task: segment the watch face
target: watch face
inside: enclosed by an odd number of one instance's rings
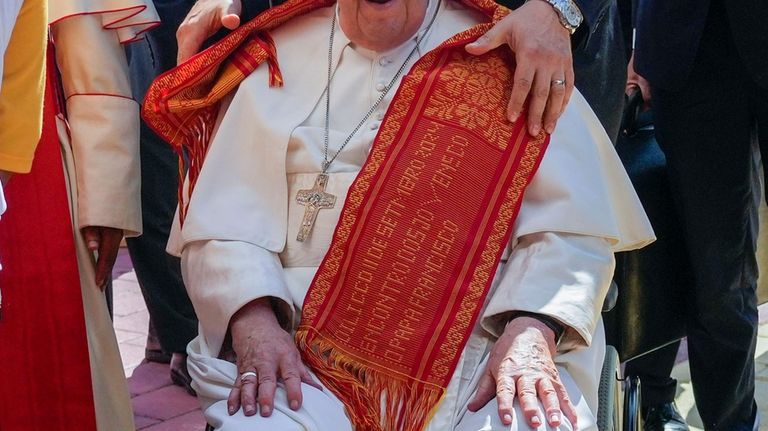
[[[555,8],[561,12],[562,16],[569,26],[575,28],[579,26],[583,18],[578,8],[572,1],[566,0],[554,0],[552,3]]]
[[[581,24],[582,16],[576,5],[569,1],[565,1],[566,5],[564,10],[564,14],[567,20],[572,26],[577,27]]]

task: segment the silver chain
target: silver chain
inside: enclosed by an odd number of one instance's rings
[[[419,51],[419,46],[424,38],[417,38],[416,43],[414,47],[389,83],[382,91],[380,95],[362,119],[347,137],[339,148],[328,160],[329,140],[330,96],[330,87],[335,71],[333,71],[333,47],[336,24],[336,13],[334,13],[329,41],[327,83],[325,91],[325,100],[326,104],[325,117],[324,150],[324,157],[322,173],[326,173],[330,166],[359,130],[376,110],[380,104],[405,70],[412,57]],[[441,0],[439,0],[434,13],[427,27],[423,33],[425,37],[434,22],[440,8]]]

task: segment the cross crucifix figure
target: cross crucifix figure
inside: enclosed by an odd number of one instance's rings
[[[317,176],[314,186],[310,189],[299,190],[296,196],[297,202],[306,207],[304,215],[296,240],[302,242],[308,238],[312,230],[320,209],[329,209],[334,207],[336,200],[336,196],[325,192],[328,180],[328,174],[322,173]]]

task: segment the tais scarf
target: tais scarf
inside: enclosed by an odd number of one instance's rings
[[[331,245],[308,291],[296,339],[304,361],[344,404],[356,430],[422,430],[441,402],[466,342],[474,328],[527,187],[543,156],[549,138],[543,133],[533,138],[525,132],[525,116],[512,125],[504,118],[513,80],[514,62],[506,46],[476,58],[463,49],[509,11],[490,0],[462,0],[464,4],[485,14],[491,21],[458,34],[421,58],[403,78],[365,164],[350,189]],[[292,0],[259,16],[217,44],[155,81],[147,96],[143,114],[148,123],[178,150],[190,154],[189,186],[194,188],[208,144],[221,99],[264,61],[270,66],[271,85],[291,85],[282,82],[275,50],[267,31],[298,15],[335,3],[329,0]]]

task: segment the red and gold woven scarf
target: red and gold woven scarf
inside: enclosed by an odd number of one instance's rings
[[[513,56],[505,47],[479,57],[466,54],[464,46],[486,32],[490,23],[461,32],[421,58],[402,80],[366,162],[350,189],[330,247],[309,289],[296,338],[304,361],[344,404],[356,430],[421,430],[432,417],[445,392],[464,347],[476,323],[521,204],[523,195],[541,160],[549,139],[543,134],[533,138],[526,133],[524,116],[513,125],[504,118],[514,75]],[[219,100],[264,60],[271,66],[273,85],[282,85],[273,45],[265,32],[295,15],[334,3],[329,0],[289,2],[258,17],[214,47],[156,81],[146,99],[145,119],[176,147],[190,147],[195,164],[189,178],[194,182],[206,149]],[[462,0],[467,5],[483,12],[494,22],[508,11],[489,0]]]

